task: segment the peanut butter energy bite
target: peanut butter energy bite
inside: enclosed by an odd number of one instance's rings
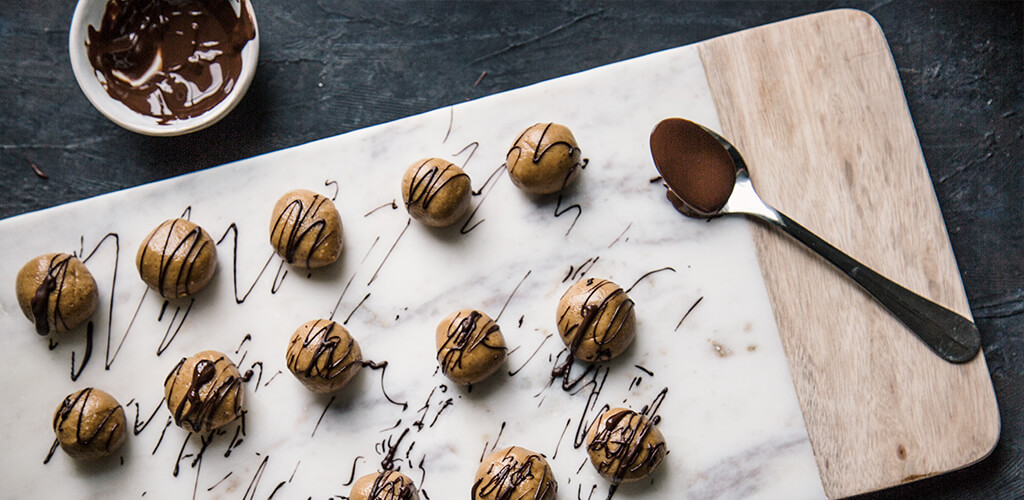
[[[98,294],[96,282],[83,263],[75,256],[62,253],[50,253],[32,259],[21,268],[16,279],[16,294],[19,305],[24,315],[33,322],[37,333],[44,336],[52,332],[63,333],[72,330],[86,321],[93,313],[98,305]]]
[[[349,496],[350,500],[420,500],[418,491],[413,482],[409,477],[399,472],[389,470],[362,476],[356,481]]]
[[[343,231],[340,215],[334,204],[329,198],[308,190],[298,189],[286,193],[276,202],[270,221],[270,241],[276,252],[289,263],[302,268],[319,268],[334,263],[340,256],[343,245]]]
[[[165,299],[177,299],[194,296],[211,281],[217,266],[216,246],[209,234],[199,226],[185,219],[178,218],[164,221],[148,235],[140,246],[136,258],[136,264],[142,279],[148,286],[156,291]]]
[[[92,388],[86,388],[67,396],[56,410],[53,419],[53,428],[62,449],[71,457],[82,460],[93,460],[112,455],[123,445],[126,439],[126,418],[122,407],[112,396],[103,391]]]
[[[412,217],[429,226],[438,227],[449,226],[461,218],[469,210],[471,195],[471,183],[468,174],[456,165],[439,158],[428,158],[414,162],[406,171],[402,180],[402,195],[407,210]]]
[[[581,279],[569,288],[559,301],[557,313],[557,326],[562,340],[576,359],[588,362],[598,362],[612,359],[623,353],[635,339],[635,311],[634,303],[618,285],[608,280],[590,277]]]
[[[205,433],[232,422],[242,415],[244,393],[241,377],[234,363],[225,355],[216,351],[204,351],[187,358],[182,358],[165,379],[165,396],[167,404],[176,424],[189,431],[200,433]]]
[[[634,411],[622,408],[615,408],[606,411],[593,423],[588,431],[586,440],[588,454],[593,465],[602,476],[616,484],[641,480],[649,476],[662,462],[667,452],[665,439],[654,423],[645,416]]]
[[[506,155],[506,166],[510,179],[519,189],[532,194],[548,194],[560,191],[574,182],[585,163],[581,158],[581,151],[571,131],[563,125],[555,123],[538,123],[523,131],[514,142]]]
[[[485,458],[478,469],[471,493],[473,500],[504,500],[508,499],[525,500],[552,500],[556,498],[557,484],[549,464],[543,456],[518,446],[514,446],[493,453]]]
[[[468,385],[482,381],[497,371],[505,360],[507,353],[506,343],[497,324],[487,315],[477,310],[466,309],[453,312],[438,324],[436,331],[437,358],[442,371],[452,381],[461,385]]]
[[[319,319],[304,323],[292,335],[286,355],[286,362],[289,369],[306,388],[313,392],[323,394],[334,392],[345,386],[360,369],[362,365],[361,351],[358,344],[351,336],[345,327],[330,320]]]

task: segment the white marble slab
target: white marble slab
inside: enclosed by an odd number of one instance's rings
[[[348,495],[348,478],[378,470],[390,443],[397,463],[433,499],[466,498],[482,453],[514,444],[547,454],[559,483],[559,498],[605,498],[608,487],[573,442],[582,417],[588,424],[603,404],[640,408],[668,389],[659,413],[670,453],[654,478],[620,488],[614,498],[815,498],[824,496],[748,231],[743,220],[695,221],[679,216],[665,200],[647,148],[649,131],[661,118],[680,115],[717,128],[718,121],[697,52],[691,45],[212,169],[0,222],[0,275],[8,284],[0,288],[0,429],[5,437],[0,462],[7,497],[318,498]],[[593,371],[575,392],[548,385],[554,358],[563,347],[555,329],[555,306],[563,291],[580,275],[607,277],[628,288],[647,272],[667,267],[637,283],[629,294],[637,302],[638,338],[627,354]],[[101,305],[94,317],[94,347],[83,369],[86,328],[56,337],[53,350],[22,315],[14,298],[14,278],[22,263],[39,254],[56,251],[92,253],[86,264],[100,283]],[[244,438],[234,424],[206,445],[173,424],[162,402],[162,381],[179,358],[207,348],[223,351],[256,376],[247,384]],[[145,234],[159,222],[184,210],[218,240],[218,275],[186,313],[189,302],[167,304],[145,288],[134,267],[134,253]],[[304,187],[337,197],[347,242],[340,263],[310,274],[281,263],[267,242],[270,210],[281,193]],[[368,359],[389,361],[382,382],[396,406],[383,395],[381,371],[365,369],[335,398],[309,394],[286,370],[284,354],[290,333],[304,321],[332,315],[350,329]],[[100,387],[118,398],[142,428],[114,458],[97,464],[76,464],[60,451],[43,465],[53,439],[50,416],[65,395],[85,386]],[[541,120],[568,124],[591,163],[565,196],[530,197],[518,192],[503,173],[485,185],[521,129]],[[476,306],[496,317],[513,352],[499,375],[469,390],[452,385],[436,369],[433,328],[451,310]],[[468,231],[431,229],[409,220],[401,204],[400,176],[410,162],[435,155],[465,166],[478,190]]]

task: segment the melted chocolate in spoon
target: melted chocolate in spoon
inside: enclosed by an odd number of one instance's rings
[[[669,188],[669,198],[678,209],[688,215],[698,217],[712,217],[728,202],[736,180],[736,169],[734,161],[718,141],[695,123],[679,118],[670,118],[659,123],[651,134],[650,145],[653,158]]]

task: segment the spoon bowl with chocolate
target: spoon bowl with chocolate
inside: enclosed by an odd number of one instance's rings
[[[95,108],[112,121],[131,131],[151,136],[174,136],[196,131],[215,123],[225,116],[241,101],[255,74],[259,49],[258,29],[250,0],[79,0],[73,16],[69,34],[69,51],[73,71],[82,91]]]
[[[745,161],[734,146],[718,134],[694,122],[680,118],[670,118],[660,122],[651,133],[650,146],[654,162],[668,190],[667,196],[677,210],[690,217],[709,219],[724,215],[739,214],[753,216],[778,227],[837,267],[862,287],[925,343],[935,354],[952,363],[964,363],[974,358],[980,349],[980,337],[977,327],[966,318],[901,286],[862,264],[764,202],[754,190]]]

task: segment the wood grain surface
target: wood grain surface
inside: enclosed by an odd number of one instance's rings
[[[743,153],[758,193],[769,203],[872,268],[921,294],[970,317],[966,296],[892,57],[881,29],[870,15],[852,9],[815,14],[711,40],[699,46],[725,134]],[[826,493],[833,498],[868,492],[954,470],[976,462],[990,453],[999,438],[1000,422],[994,393],[983,355],[962,366],[942,361],[861,289],[832,266],[774,228],[752,222],[759,257]]]

